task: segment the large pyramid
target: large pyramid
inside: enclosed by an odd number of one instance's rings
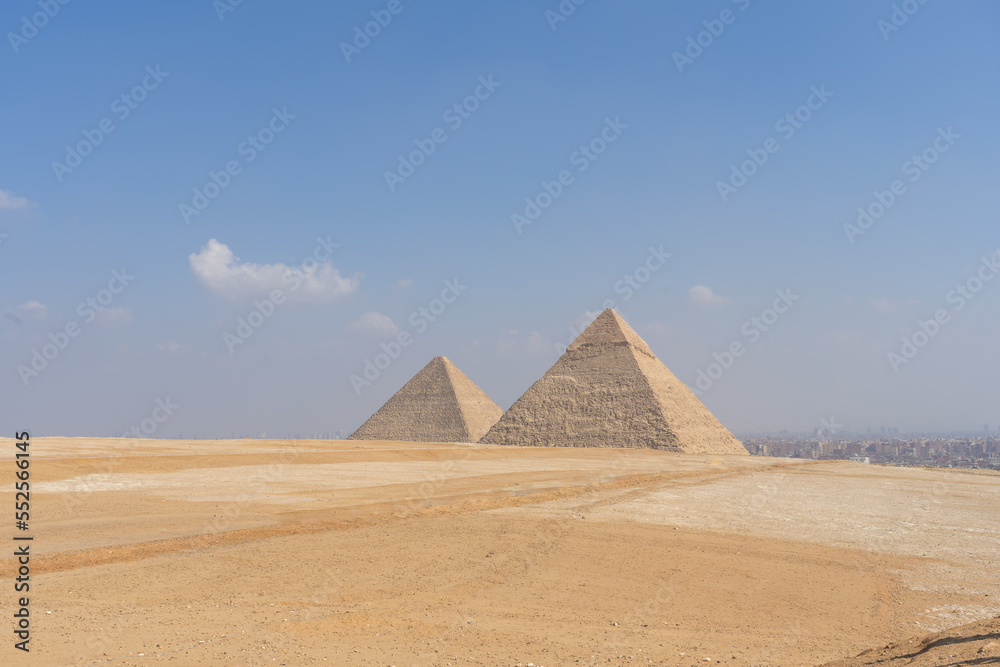
[[[480,441],[484,443],[509,445],[650,448],[689,453],[729,454],[748,454],[742,443],[727,430],[683,383],[666,368],[633,329],[613,309],[607,309],[583,331],[554,365],[521,396]]]
[[[348,439],[365,440],[392,440],[434,442],[477,442],[504,413],[494,402],[447,358],[439,355],[430,362],[397,392]]]

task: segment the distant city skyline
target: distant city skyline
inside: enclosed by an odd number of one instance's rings
[[[990,437],[994,434],[923,434],[922,436],[906,435],[852,437],[848,436],[828,438],[798,438],[794,436],[751,436],[745,440],[745,445],[751,454],[767,456],[824,460],[849,460],[865,463],[899,466],[977,468],[1000,470],[1000,437]]]

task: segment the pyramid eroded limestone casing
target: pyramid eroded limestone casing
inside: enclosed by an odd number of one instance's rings
[[[607,309],[587,327],[553,366],[521,396],[480,441],[484,443],[508,445],[651,448],[690,453],[725,454],[748,454],[742,443],[727,430],[688,388],[663,365],[637,333],[613,309]]]
[[[397,392],[348,439],[359,440],[390,440],[432,442],[477,442],[500,417],[504,411],[493,401],[446,357],[440,356],[430,362]]]

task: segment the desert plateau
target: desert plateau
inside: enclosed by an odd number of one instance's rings
[[[32,606],[36,652],[7,664],[86,665],[176,664],[469,666],[648,665],[980,665],[997,661],[998,595],[1000,476],[992,472],[888,468],[849,462],[683,454],[643,449],[553,448],[377,441],[206,441],[38,438],[33,453]],[[943,631],[949,639],[920,652],[922,638]],[[877,660],[853,656],[901,643]],[[8,587],[15,563],[5,556],[2,575]]]

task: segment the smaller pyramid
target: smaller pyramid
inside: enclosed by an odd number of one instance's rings
[[[503,410],[446,357],[440,356],[435,358],[413,377],[358,429],[348,438],[358,440],[386,440],[432,442],[477,442],[502,416]]]

